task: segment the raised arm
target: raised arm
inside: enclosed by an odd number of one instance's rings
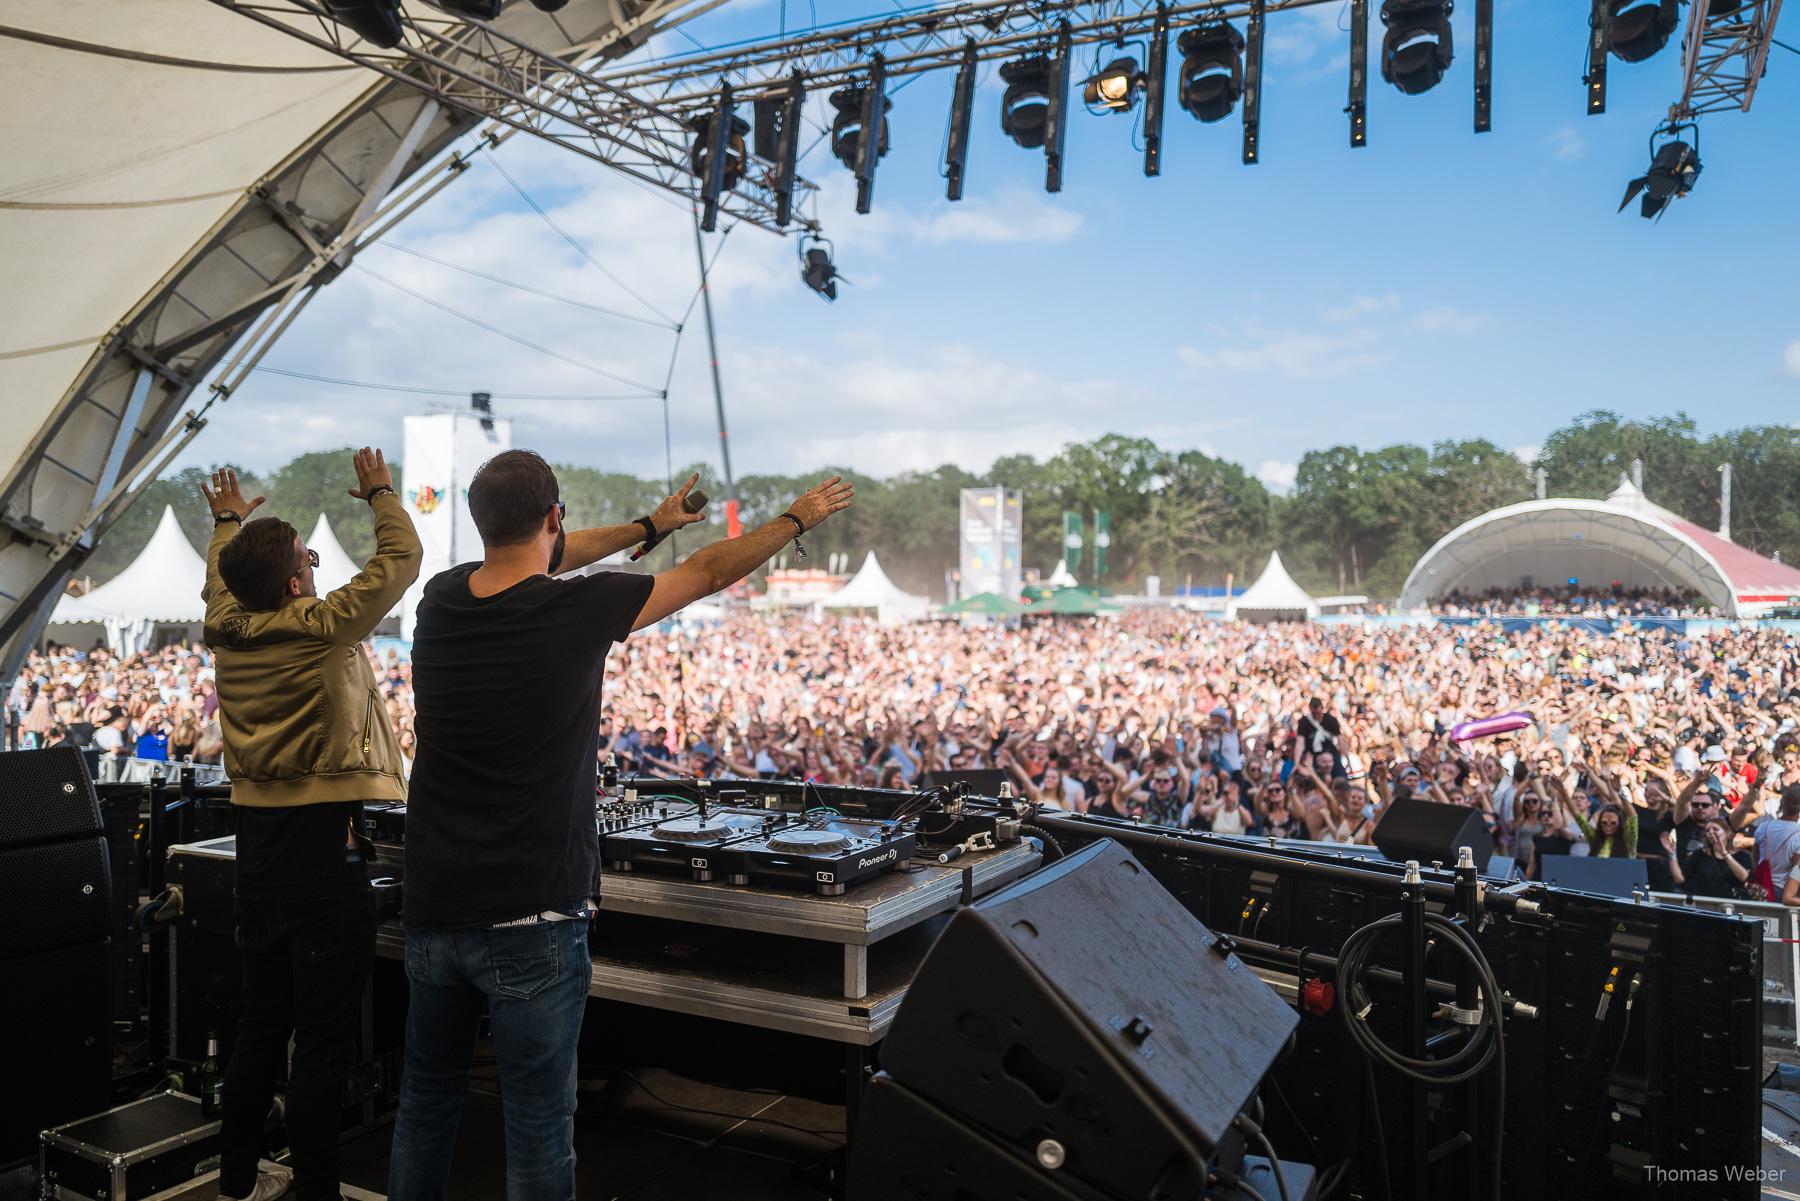
[[[200,486],[216,523],[207,548],[205,580],[202,591],[202,599],[206,606],[206,621],[210,625],[236,602],[219,575],[218,563],[222,549],[239,531],[251,512],[265,502],[261,495],[249,500],[243,496],[236,472],[229,468],[212,472],[210,489],[205,483]]]
[[[640,520],[624,524],[567,531],[560,570],[565,572],[587,566],[645,541],[646,533]],[[661,537],[688,525],[706,520],[706,513],[688,513],[683,504],[700,477],[696,473],[673,494],[666,498],[647,517]]]
[[[395,489],[382,452],[364,447],[352,458],[359,485],[349,490],[351,496],[368,501],[372,511],[377,545],[375,554],[347,584],[327,594],[310,614],[325,639],[349,645],[370,636],[377,624],[394,608],[417,578],[422,564],[422,545]]]
[[[813,529],[832,514],[849,507],[853,501],[853,484],[833,476],[797,498],[784,514],[737,539],[721,540],[702,548],[676,567],[656,575],[651,592],[632,628],[639,629],[657,623],[682,608],[736,582],[777,554],[786,543]]]

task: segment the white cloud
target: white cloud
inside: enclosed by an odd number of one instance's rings
[[[1792,375],[1800,378],[1800,338],[1788,343],[1784,355],[1784,365],[1787,372]]]
[[[1344,11],[1345,5],[1319,5],[1294,11],[1275,14],[1268,19],[1265,36],[1265,52],[1272,61],[1299,64],[1306,64],[1329,55],[1335,48],[1348,45],[1349,32]]]
[[[1585,139],[1573,122],[1565,121],[1559,125],[1544,139],[1553,157],[1562,161],[1574,161],[1583,157],[1586,150]]]
[[[1054,205],[1028,194],[1020,194],[997,202],[976,197],[955,203],[943,202],[931,213],[911,219],[910,234],[917,241],[933,245],[960,242],[995,244],[1024,242],[1037,243],[1062,243],[1074,238],[1082,226],[1081,214]]]
[[[1485,328],[1491,324],[1491,319],[1483,315],[1467,313],[1452,307],[1429,308],[1416,314],[1412,322],[1414,328],[1426,332],[1445,332],[1457,334],[1470,334]]]
[[[1273,372],[1290,379],[1323,378],[1341,375],[1382,361],[1385,355],[1362,346],[1363,338],[1354,334],[1327,334],[1297,330],[1262,331],[1246,330],[1239,344],[1204,350],[1183,346],[1177,351],[1180,362],[1195,370],[1240,373]]]
[[[1543,448],[1541,444],[1524,444],[1511,449],[1512,454],[1527,466],[1531,466],[1540,456]]]
[[[1356,295],[1345,305],[1325,310],[1322,315],[1327,321],[1347,321],[1383,313],[1398,311],[1402,307],[1399,295],[1391,292],[1379,297]]]
[[[1260,464],[1256,472],[1256,478],[1277,493],[1286,494],[1294,485],[1297,474],[1297,463],[1265,458]]]

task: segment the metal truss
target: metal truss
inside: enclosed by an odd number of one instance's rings
[[[1065,21],[1074,48],[1149,41],[1161,13],[1170,27],[1222,19],[1248,19],[1254,5],[1248,0],[1221,0],[1160,6],[1140,0],[990,0],[899,12],[862,22],[824,27],[794,36],[648,62],[601,73],[597,81],[642,97],[651,97],[658,108],[688,116],[715,109],[721,84],[728,82],[737,101],[774,98],[798,75],[809,90],[832,89],[864,81],[878,52],[885,80],[963,66],[972,42],[975,61],[1003,60],[1030,53],[1051,53]],[[1267,0],[1263,10],[1269,14],[1342,0]]]
[[[604,41],[577,48],[565,59],[533,45],[492,24],[412,4],[402,10],[407,37],[393,49],[376,48],[330,17],[321,0],[211,0],[216,4],[389,78],[450,109],[531,134],[700,205],[705,184],[696,171],[693,118],[702,114],[662,106],[592,73],[583,66],[628,48],[631,27],[615,31]],[[815,234],[819,223],[778,193],[779,165],[746,152],[743,176],[718,195],[718,212],[778,233],[790,222]],[[792,201],[810,198],[817,185],[794,177]],[[697,9],[702,12],[724,0],[712,0]]]
[[[1694,0],[1689,5],[1689,18],[1683,46],[1684,91],[1670,111],[1671,122],[1686,121],[1707,113],[1731,110],[1749,111],[1758,82],[1762,76],[1783,0],[1748,0],[1727,12],[1729,6]]]

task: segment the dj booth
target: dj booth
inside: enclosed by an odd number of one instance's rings
[[[1755,1176],[1716,1173],[1757,1161],[1762,927],[1743,918],[1485,877],[1452,846],[1408,848],[1411,867],[1340,848],[1203,835],[1034,809],[1008,797],[825,788],[788,781],[600,780],[595,815],[603,853],[588,995],[612,1012],[697,1023],[729,1054],[750,1028],[840,1049],[850,1151],[832,1185],[857,1201],[1003,1196],[1058,1201],[1158,1198],[1475,1197],[1500,1180],[1511,1195],[1561,1199],[1689,1197],[1679,1173],[1714,1172],[1706,1197],[1755,1197]],[[126,949],[84,942],[114,1022],[94,1019],[95,977],[40,972],[42,1006],[13,1017],[40,1032],[21,1065],[63,1083],[10,1130],[46,1130],[39,1154],[62,1197],[102,1195],[74,1183],[75,1133],[137,1117],[129,1099],[145,1091],[176,1126],[164,1177],[132,1160],[145,1185],[206,1164],[206,1126],[191,1100],[208,1034],[219,1033],[227,1057],[236,1000],[229,792],[179,778],[101,788],[92,829],[33,836],[37,890],[82,886],[70,843],[100,844],[112,861],[89,923]],[[368,810],[381,924],[343,1128],[378,1129],[397,1098],[406,991],[398,898],[404,886],[405,809]],[[0,813],[48,796],[80,799],[87,780],[15,772],[0,756]],[[96,1077],[95,1026],[130,1043]],[[109,1201],[146,1195],[121,1177],[105,1186]],[[630,1040],[609,1016],[604,1040]]]

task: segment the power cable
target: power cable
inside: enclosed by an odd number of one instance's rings
[[[470,393],[465,389],[430,388],[344,379],[267,366],[257,366],[253,370],[258,373],[270,374],[324,384],[420,395],[466,398]],[[511,401],[618,401],[648,399],[656,399],[655,394],[517,394],[493,393],[492,399]]]
[[[652,397],[661,395],[655,388],[540,345],[445,304],[386,277],[360,263],[352,263],[353,268],[428,305],[477,327],[548,356],[641,391]]]
[[[631,287],[590,253],[585,247],[562,228],[535,199],[531,197],[504,167],[489,147],[483,146],[483,152],[494,167],[528,206],[532,208],[548,227],[556,233],[594,267],[614,282],[646,308],[672,327],[676,324],[669,316]]]
[[[667,329],[677,329],[680,327],[655,319],[631,314],[525,284],[442,259],[415,249],[390,242],[377,242],[376,246],[397,251],[448,269],[541,297],[620,319]]]

